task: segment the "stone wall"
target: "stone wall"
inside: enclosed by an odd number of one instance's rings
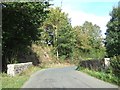
[[[82,61],[79,63],[79,67],[82,66],[82,67],[91,69],[95,70],[99,70],[108,69],[110,65],[110,59],[109,58],[105,58],[101,60],[86,60]]]
[[[25,63],[13,64],[8,64],[7,67],[7,74],[11,76],[16,76],[14,75],[19,74],[24,70],[31,66],[32,66],[32,62],[27,62],[29,63]]]

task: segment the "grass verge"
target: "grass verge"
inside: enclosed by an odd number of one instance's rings
[[[22,86],[29,78],[33,73],[37,71],[42,69],[43,68],[33,66],[24,71],[20,74],[17,75],[13,77],[8,75],[4,73],[1,73],[0,76],[1,77],[0,80],[2,80],[2,87],[0,89],[3,88],[18,88],[22,87]]]
[[[60,64],[52,63],[49,64],[47,63],[45,64],[46,63],[42,64],[38,67],[36,66],[37,67],[33,66],[24,71],[20,74],[17,75],[13,77],[8,75],[4,73],[1,73],[0,76],[0,81],[2,81],[2,85],[1,83],[2,87],[0,87],[0,89],[1,90],[1,88],[18,88],[18,89],[22,87],[22,86],[30,77],[33,73],[39,70],[47,68],[52,68],[52,67],[56,68],[59,67],[60,68],[61,67],[70,66],[70,64],[64,64],[66,63],[62,64],[58,63]]]
[[[119,86],[120,86],[120,77],[117,77],[113,74],[109,73],[101,72],[90,70],[86,68],[82,68],[78,70],[81,71],[95,77],[99,79],[110,83],[115,84]]]

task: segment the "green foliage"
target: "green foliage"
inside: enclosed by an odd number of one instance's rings
[[[82,26],[78,26],[74,27],[74,31],[75,37],[74,35],[75,41],[75,48],[78,49],[81,54],[79,54],[83,57],[89,56],[86,58],[97,58],[104,57],[105,53],[104,54],[105,50],[105,49],[103,45],[102,44],[102,40],[100,27],[96,25],[94,25],[90,22],[86,21]]]
[[[82,26],[77,26],[73,28],[72,28],[70,20],[68,17],[68,14],[67,14],[61,10],[62,9],[58,7],[54,8],[49,8],[49,12],[50,11],[47,15],[48,11],[44,10],[45,9],[49,6],[49,3],[44,1],[43,2],[35,3],[30,2],[24,3],[5,3],[6,7],[4,8],[3,9],[3,15],[4,13],[3,19],[4,23],[3,24],[3,52],[5,56],[10,56],[6,58],[16,57],[18,51],[25,50],[25,48],[31,45],[31,43],[39,39],[38,43],[41,44],[52,46],[54,49],[52,52],[58,57],[64,57],[64,59],[72,59],[74,60],[81,59],[81,57],[90,58],[96,58],[103,57],[104,55],[104,46],[103,48],[101,41],[102,43],[101,32],[99,26],[95,25],[94,25],[90,22],[86,21]],[[11,17],[8,21],[6,16]],[[39,26],[39,30],[38,28]],[[17,43],[17,47],[16,45]]]
[[[110,61],[112,72],[114,74],[119,77],[120,77],[120,56],[116,56],[112,57]]]
[[[58,50],[59,56],[66,56],[66,58],[68,58],[72,57],[73,48],[72,35],[70,26],[69,26],[65,28],[61,28],[58,32],[58,42],[57,40],[58,44],[58,48],[57,46]]]
[[[3,36],[2,45],[3,45],[2,49],[3,48],[3,66],[5,69],[5,65],[4,64],[8,62],[8,61],[10,62],[12,58],[16,57],[19,52],[19,51],[23,51],[34,42],[39,39],[40,35],[40,30],[37,28],[42,24],[45,19],[48,12],[47,10],[44,10],[49,7],[49,3],[44,1],[40,2],[16,2],[2,3],[6,6],[2,8],[2,20]]]
[[[105,50],[104,46],[102,46],[102,40],[100,27],[96,25],[94,25],[90,22],[86,21],[82,26],[75,26],[73,29],[71,25],[70,19],[69,19],[67,14],[63,12],[62,11],[59,7],[55,7],[57,8],[50,8],[50,14],[49,12],[48,17],[44,22],[43,27],[44,31],[43,31],[41,36],[42,36],[43,43],[47,43],[47,45],[51,45],[55,48],[54,49],[53,51],[56,56],[63,59],[64,56],[64,59],[73,59],[76,63],[78,59],[84,58],[100,58],[104,57],[105,53],[104,54]]]
[[[99,72],[87,69],[80,67],[81,68],[80,71],[84,72],[90,75],[102,80],[108,82],[118,85],[120,85],[120,78],[118,77],[117,77],[111,73]]]
[[[107,29],[108,28],[106,32],[106,43],[105,41],[106,50],[108,57],[111,57],[111,62],[110,60],[111,64],[111,67],[112,73],[119,77],[120,77],[120,3],[118,6],[113,8],[112,12],[110,14],[111,18],[107,25]]]
[[[115,55],[115,56],[120,55],[120,5],[117,6],[119,7],[114,7],[111,13],[110,14],[111,18],[107,25],[107,29],[108,28],[106,32],[106,44],[105,42],[106,46],[106,50],[109,57],[111,57]]]
[[[58,57],[63,57],[61,56],[65,57],[64,56],[67,58],[71,57],[72,47],[74,45],[71,45],[72,33],[71,34],[72,27],[70,23],[70,21],[66,13],[62,12],[62,10],[58,7],[54,8],[50,8],[50,14],[49,12],[48,17],[45,21],[43,26],[44,32],[43,30],[42,35],[43,39],[42,37],[43,42],[49,44],[47,45],[52,45],[54,48],[54,50],[53,50],[56,55],[58,52]]]
[[[19,3],[16,2],[12,3],[4,3],[4,4],[6,7],[2,9],[3,13],[3,51],[10,50],[8,51],[13,50],[19,48],[19,49],[25,46],[31,45],[32,41],[34,41],[38,39],[39,34],[39,30],[37,29],[40,24],[42,24],[43,20],[44,20],[46,15],[46,11],[44,11],[44,8],[47,7],[43,2],[39,3]]]

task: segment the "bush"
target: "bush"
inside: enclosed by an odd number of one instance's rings
[[[120,77],[120,54],[119,56],[115,56],[111,58],[110,63],[112,71],[112,73],[119,77]]]

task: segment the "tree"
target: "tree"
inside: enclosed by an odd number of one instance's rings
[[[58,43],[57,47],[59,54],[60,57],[64,57],[64,59],[70,59],[72,56],[74,46],[73,37],[72,29],[71,25],[67,24],[63,24],[65,25],[59,29],[58,32],[58,39],[57,43]]]
[[[106,40],[105,44],[106,48],[106,50],[108,57],[112,58],[111,59],[110,61],[112,73],[117,76],[118,76],[119,79],[120,73],[120,1],[118,4],[118,7],[114,7],[111,13],[110,14],[111,18],[107,25],[106,37],[105,41]]]
[[[6,6],[2,8],[3,16],[2,14],[3,34],[3,40],[2,44],[3,48],[2,53],[2,70],[5,71],[7,70],[6,66],[8,62],[11,62],[12,58],[16,57],[17,55],[20,51],[24,51],[29,45],[30,47],[32,43],[39,39],[40,33],[38,27],[43,24],[42,23],[45,19],[48,12],[48,11],[44,10],[49,7],[49,2],[45,1],[41,1],[43,2],[31,2],[21,3],[17,2],[7,3],[2,3]]]
[[[53,46],[54,48],[55,53],[57,57],[58,60],[58,57],[65,56],[65,58],[71,57],[70,56],[71,50],[71,46],[73,46],[69,43],[71,43],[72,33],[71,34],[72,27],[70,21],[70,19],[69,19],[67,14],[65,12],[61,12],[63,11],[58,7],[54,8],[50,8],[50,12],[47,19],[45,21],[43,26],[44,30],[42,34],[44,42],[43,40],[43,42]]]
[[[76,37],[75,41],[76,40],[75,44],[76,48],[80,51],[78,52],[81,52],[81,54],[85,54],[85,57],[86,55],[90,57],[95,58],[102,56],[103,55],[98,54],[102,51],[103,48],[102,43],[101,31],[99,26],[95,25],[94,25],[90,22],[86,21],[82,26],[78,26],[74,27],[75,39]]]
[[[111,13],[110,14],[111,18],[107,25],[106,38],[105,47],[106,45],[106,50],[108,57],[113,57],[115,55],[116,56],[120,55],[120,5],[119,3],[118,7],[114,7]]]

